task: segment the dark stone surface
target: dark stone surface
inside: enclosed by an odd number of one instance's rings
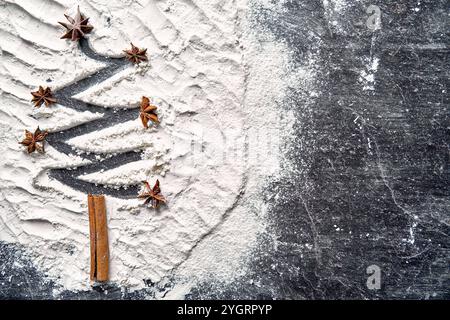
[[[309,52],[319,54],[317,85],[321,94],[312,102],[306,99],[303,87],[292,87],[283,107],[296,113],[295,138],[286,150],[286,175],[271,180],[265,196],[271,208],[269,234],[262,235],[248,274],[231,285],[205,283],[194,289],[186,298],[319,299],[399,299],[450,298],[449,252],[450,248],[450,205],[449,136],[450,132],[448,90],[448,6],[446,1],[421,1],[420,6],[410,1],[364,1],[356,3],[340,17],[345,32],[337,32],[325,17],[322,1],[285,1],[283,13],[259,9],[256,22],[269,28],[280,41],[285,41],[295,53],[294,62],[301,65]],[[0,284],[12,275],[13,280],[2,286],[0,298],[50,298],[53,284],[44,281],[45,277],[37,272],[30,263],[21,259],[20,250],[10,245],[1,245]],[[107,292],[63,293],[60,297],[69,299],[92,298],[141,298],[144,292],[137,292],[132,295],[115,288]],[[358,72],[366,67],[366,58],[379,57],[380,64],[375,76],[374,90],[362,90]],[[368,16],[365,11],[370,4],[378,5],[382,13],[382,29],[372,32],[365,25]],[[368,290],[366,268],[374,264],[381,268],[381,290]],[[14,285],[26,273],[28,285]],[[20,267],[13,263],[20,260]]]
[[[0,243],[0,299],[42,299],[46,297],[52,297],[52,289],[55,284],[48,280],[45,275],[39,272],[28,259],[24,257],[24,253],[22,249],[15,245],[11,244]]]
[[[323,90],[314,103],[306,102],[304,88],[293,87],[283,107],[295,111],[296,135],[286,154],[286,176],[272,181],[267,191],[271,220],[270,235],[261,236],[260,246],[254,253],[251,274],[227,287],[206,283],[191,294],[190,298],[363,299],[397,299],[450,298],[450,275],[449,271],[450,245],[449,135],[450,131],[448,93],[448,34],[444,28],[448,10],[445,1],[421,1],[420,11],[415,13],[416,3],[404,1],[367,1],[355,4],[344,15],[344,32],[337,34],[327,21],[320,1],[287,1],[284,8],[290,13],[279,21],[280,12],[263,11],[258,22],[269,27],[279,39],[290,45],[299,66],[311,51],[320,55],[317,86]],[[367,57],[378,56],[380,62],[373,90],[362,91],[358,70],[364,69]],[[382,28],[376,32],[366,28],[366,8],[372,4],[378,5],[382,13]],[[381,290],[368,290],[366,268],[374,264],[381,268]],[[274,198],[273,193],[279,193],[280,197]]]

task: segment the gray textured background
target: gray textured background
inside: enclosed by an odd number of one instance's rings
[[[450,129],[447,86],[449,57],[448,1],[387,1],[355,1],[340,20],[345,26],[344,34],[336,32],[326,17],[322,1],[286,1],[279,13],[256,7],[258,23],[269,28],[279,40],[286,41],[295,54],[295,63],[301,63],[310,51],[320,54],[317,86],[323,90],[313,103],[303,101],[303,87],[292,87],[282,107],[295,112],[296,121],[296,136],[286,154],[286,170],[292,170],[290,177],[269,181],[265,199],[270,205],[270,235],[262,235],[254,254],[249,274],[230,285],[203,283],[193,290],[186,298],[334,299],[338,298],[377,299],[382,298],[395,299],[450,298],[449,249],[450,245],[449,134]],[[25,248],[0,243],[0,298],[51,298],[54,285],[35,269],[24,257]],[[145,294],[170,289],[171,282],[154,284],[147,281],[148,289],[130,294],[111,284],[106,294],[101,287],[89,292],[65,292],[57,298],[142,298]],[[366,65],[365,59],[375,55],[380,58],[374,91],[362,91],[358,72]],[[380,290],[371,291],[366,288],[366,268],[373,263],[381,267],[382,285]],[[368,30],[366,8],[371,4],[379,6],[382,13],[382,29],[377,31]],[[270,197],[274,188],[283,195],[277,199]],[[312,250],[303,249],[306,243],[314,245]],[[346,232],[336,231],[335,225]],[[274,245],[273,238],[277,238],[278,246]]]

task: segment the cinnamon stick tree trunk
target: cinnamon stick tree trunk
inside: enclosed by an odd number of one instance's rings
[[[90,238],[91,264],[90,277],[91,281],[96,281],[101,282],[108,281],[109,275],[109,254],[108,241],[107,222],[105,201],[105,197],[102,195],[93,195],[89,194],[88,197],[89,224],[90,228]]]

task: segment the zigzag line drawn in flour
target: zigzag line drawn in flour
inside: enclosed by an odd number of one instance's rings
[[[87,39],[82,38],[79,42],[79,46],[81,50],[87,57],[106,64],[106,66],[93,74],[80,80],[54,91],[54,94],[59,104],[77,111],[83,111],[98,112],[104,114],[101,118],[67,129],[56,132],[50,132],[46,140],[51,146],[60,152],[66,154],[74,153],[73,147],[64,142],[72,138],[109,127],[115,124],[135,119],[138,117],[136,108],[107,108],[77,100],[73,96],[111,77],[129,66],[129,62],[123,57],[118,58],[102,56],[92,50],[89,45]],[[116,168],[127,163],[137,161],[141,159],[141,154],[140,150],[121,153],[116,155],[109,155],[101,154],[102,161],[97,159],[99,154],[81,154],[83,158],[90,161],[91,163],[74,168],[58,168],[49,170],[49,176],[79,191],[87,193],[105,194],[120,198],[126,198],[135,197],[138,192],[138,186],[134,185],[123,188],[117,189],[88,182],[78,179],[79,175]]]

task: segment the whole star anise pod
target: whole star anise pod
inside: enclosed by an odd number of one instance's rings
[[[131,43],[131,50],[124,50],[127,59],[131,62],[135,64],[139,64],[139,63],[144,61],[148,61],[146,54],[147,49],[141,49],[133,45],[133,43]]]
[[[25,130],[25,139],[19,143],[25,146],[27,146],[27,149],[28,153],[32,153],[36,150],[43,153],[45,152],[44,147],[45,139],[48,134],[47,130],[41,131],[38,126],[37,128],[34,133],[34,134],[27,130]],[[40,145],[37,144],[39,141]]]
[[[60,24],[65,27],[67,31],[60,39],[71,39],[72,41],[76,41],[84,37],[85,34],[91,32],[94,26],[89,25],[88,22],[89,18],[86,18],[81,14],[78,5],[76,16],[73,18],[65,14],[64,15],[70,23],[58,22]]]
[[[157,108],[156,106],[150,104],[150,99],[144,96],[143,95],[140,105],[140,117],[143,124],[145,128],[148,128],[148,121],[150,120],[155,123],[158,124],[159,122],[158,115],[155,113]]]
[[[35,106],[36,107],[40,107],[44,102],[47,107],[51,104],[56,102],[56,100],[53,96],[50,88],[48,87],[45,89],[41,86],[40,85],[38,91],[32,92],[31,93],[33,97],[32,102],[34,102]]]
[[[146,199],[144,203],[145,204],[147,204],[151,202],[151,204],[154,209],[158,208],[161,203],[166,203],[164,196],[160,194],[161,192],[160,187],[159,180],[155,180],[157,181],[152,189],[147,181],[143,181],[144,185],[145,185],[145,189],[144,193],[141,194],[137,197],[141,199]]]

